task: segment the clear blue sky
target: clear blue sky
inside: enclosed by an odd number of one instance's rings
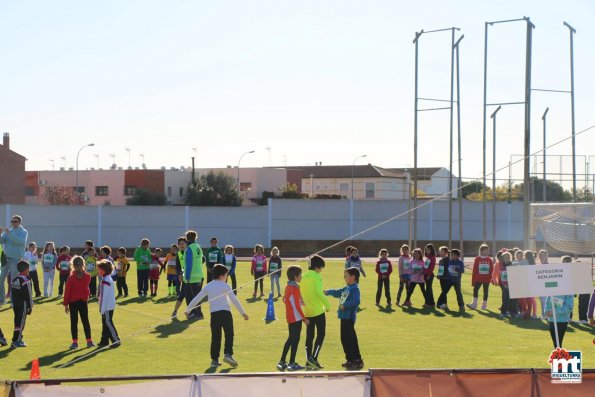
[[[74,166],[77,149],[88,141],[97,145],[82,152],[79,169],[98,166],[108,168],[113,152],[119,166],[128,166],[126,147],[131,147],[131,166],[140,166],[142,152],[149,167],[190,165],[193,146],[198,150],[198,167],[235,166],[241,153],[252,149],[258,152],[243,158],[242,166],[326,164],[350,164],[359,154],[369,155],[363,161],[386,167],[412,166],[413,158],[414,32],[457,25],[465,36],[461,46],[461,67],[464,176],[481,175],[483,47],[484,21],[530,16],[535,24],[533,78],[535,88],[569,89],[569,33],[562,23],[565,19],[578,30],[575,37],[576,131],[595,123],[595,78],[594,26],[595,4],[591,1],[426,1],[422,2],[323,0],[184,1],[120,0],[88,2],[40,1],[4,2],[0,6],[0,117],[2,131],[10,131],[12,148],[28,158],[27,169],[51,169],[50,158],[57,166]],[[523,101],[525,24],[519,23],[490,27],[490,101]],[[450,65],[449,33],[422,36],[420,47],[420,96],[448,98]],[[448,166],[448,112],[425,112],[420,115],[420,166]],[[549,141],[570,135],[570,103],[567,95],[535,93],[533,105],[533,149],[541,148],[541,113],[549,105]],[[520,106],[503,108],[498,117],[497,165],[507,165],[511,154],[523,153],[523,110]],[[578,154],[588,154],[595,145],[594,133],[577,138]],[[550,152],[570,154],[570,142]]]

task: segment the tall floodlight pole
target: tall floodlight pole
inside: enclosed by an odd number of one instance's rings
[[[496,136],[496,115],[500,110],[502,106],[498,106],[498,108],[492,113],[491,117],[493,121],[493,157],[492,180],[492,243],[492,250],[495,262],[496,258],[496,228],[497,224],[496,213]]]
[[[546,146],[547,148],[546,141],[546,117],[549,110],[549,107],[547,107],[544,112],[542,117],[543,123],[543,154],[542,152],[543,158],[543,170],[542,193],[542,201],[546,203],[546,191],[547,193],[546,184]]]
[[[493,106],[516,105],[524,105],[524,170],[523,229],[524,243],[525,249],[530,249],[531,242],[529,234],[530,188],[530,117],[531,89],[532,31],[535,27],[528,17],[515,19],[489,22],[485,22],[484,51],[484,83],[483,106],[483,182],[484,186],[482,198],[483,202],[482,213],[482,236],[485,242],[487,238],[487,212],[486,179],[487,169],[486,165],[487,133],[487,106]],[[527,26],[526,30],[525,73],[525,93],[524,102],[487,103],[487,74],[488,52],[488,28],[496,24],[515,22],[524,21]]]
[[[252,150],[250,151],[244,152],[240,157],[238,161],[237,174],[237,190],[238,196],[237,201],[239,207],[241,205],[240,194],[241,194],[240,187],[240,164],[242,159],[245,155],[254,153],[255,151],[256,150]]]
[[[417,207],[418,189],[417,190],[418,173],[418,112],[425,111],[445,110],[450,109],[450,161],[449,170],[450,174],[449,181],[451,187],[448,189],[449,193],[449,240],[452,240],[452,177],[453,133],[453,122],[454,116],[453,112],[454,88],[454,58],[455,44],[454,40],[455,30],[461,30],[452,26],[451,28],[438,29],[434,30],[416,32],[413,42],[415,45],[415,79],[414,124],[414,161],[413,184],[413,211],[409,214],[413,216],[413,246],[417,246]],[[451,82],[450,99],[422,98],[418,96],[418,64],[419,66],[418,57],[419,39],[422,34],[444,32],[451,31]],[[448,102],[449,106],[433,108],[418,109],[419,100],[441,102]]]
[[[570,37],[570,81],[571,85],[570,89],[571,101],[571,117],[572,139],[572,153],[573,175],[573,202],[576,202],[577,198],[576,177],[576,157],[575,134],[575,112],[574,89],[574,73],[573,38],[576,31],[573,27],[566,22],[563,22],[564,26],[565,26],[569,29]]]
[[[80,152],[86,147],[90,147],[94,146],[94,143],[90,143],[83,146],[78,150],[76,158],[76,185],[75,190],[77,201],[77,205],[79,205],[80,204],[79,187],[78,170],[79,172],[78,161]]]
[[[459,236],[459,248],[461,253],[464,257],[464,252],[463,223],[462,196],[461,192],[462,184],[462,165],[461,142],[461,119],[460,84],[460,78],[459,45],[464,36],[462,34],[455,44],[456,56],[456,78],[457,84],[456,89],[457,93],[457,97],[456,101],[457,105],[457,120],[458,142],[458,147],[457,151],[458,157],[458,188],[457,192],[458,202]]]

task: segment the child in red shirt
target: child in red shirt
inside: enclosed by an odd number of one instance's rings
[[[72,339],[72,343],[69,348],[74,349],[78,348],[78,316],[80,316],[86,339],[87,347],[94,347],[95,345],[92,340],[91,335],[91,330],[88,315],[88,301],[90,293],[89,285],[91,278],[90,274],[86,272],[85,265],[85,260],[80,256],[74,256],[71,262],[73,270],[66,282],[63,303],[66,314],[70,314],[71,331]]]
[[[267,272],[267,259],[264,255],[264,248],[261,244],[256,244],[254,250],[255,255],[253,256],[251,269],[251,273],[254,277],[255,280],[254,285],[254,289],[253,298],[256,298],[257,290],[259,282],[260,284],[260,297],[264,297],[263,288],[263,279]]]
[[[70,274],[71,269],[70,268],[70,264],[71,256],[69,255],[70,249],[68,246],[62,246],[59,251],[60,255],[58,256],[56,264],[56,268],[59,272],[59,287],[58,291],[59,297],[62,297],[64,289],[64,286]]]
[[[157,291],[159,278],[164,265],[160,258],[162,251],[160,248],[155,248],[154,252],[151,256],[151,262],[149,265],[149,276],[151,295],[153,297],[157,296]]]
[[[298,282],[299,283],[302,277],[302,271],[300,267],[292,265],[288,268],[287,272],[288,282],[285,291],[283,300],[286,307],[286,315],[289,331],[289,335],[283,349],[281,359],[277,366],[278,370],[286,370],[293,371],[305,369],[301,366],[295,360],[303,322],[308,325],[309,321],[305,316],[301,307],[303,303]],[[286,357],[291,346],[290,364],[286,364]]]
[[[481,307],[482,311],[487,309],[488,292],[490,284],[493,275],[494,265],[492,258],[488,256],[489,252],[489,248],[487,244],[482,244],[479,249],[479,256],[476,257],[474,263],[472,276],[473,296],[473,302],[466,306],[472,309],[476,309],[478,301],[478,293],[480,288],[483,287],[483,299]]]

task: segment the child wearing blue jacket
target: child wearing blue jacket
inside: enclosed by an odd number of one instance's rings
[[[562,348],[563,341],[574,305],[574,295],[558,295],[560,296],[546,297],[545,307],[544,308],[545,312],[544,314],[548,321],[551,337],[555,348],[558,347]],[[559,346],[557,346],[555,334],[556,332],[555,328],[557,328],[559,340]],[[555,309],[556,321],[554,322],[553,312]]]
[[[451,288],[454,288],[456,292],[458,306],[460,312],[466,311],[461,289],[461,279],[465,269],[463,261],[460,258],[460,249],[452,249],[450,252],[450,259],[446,264],[445,271],[446,275],[444,280],[442,292],[438,300],[439,304],[438,303],[439,308],[446,310],[448,309],[446,303],[447,295]],[[439,277],[445,275],[441,275],[439,270]]]
[[[332,289],[324,291],[325,295],[329,295],[340,299],[339,300],[338,317],[341,322],[341,341],[347,360],[342,366],[350,370],[360,369],[364,367],[364,363],[361,357],[357,336],[354,326],[356,319],[356,315],[360,302],[360,292],[358,284],[360,275],[360,271],[356,268],[347,268],[344,273],[344,278],[347,285],[341,289]]]

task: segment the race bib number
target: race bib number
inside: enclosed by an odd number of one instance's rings
[[[95,264],[94,262],[90,262],[86,264],[87,271],[89,272],[93,272],[95,269]]]
[[[553,303],[553,305],[558,312],[562,307],[563,303],[563,300],[555,297],[552,297]]]
[[[455,276],[459,275],[458,274],[458,271],[456,267],[457,266],[452,266],[450,267],[449,268],[449,274]]]
[[[176,265],[176,261],[175,259],[171,259],[169,260],[168,261],[168,267],[174,268]]]
[[[503,271],[501,274],[501,280],[507,282],[508,280],[508,278],[507,271]]]
[[[380,272],[383,273],[387,273],[388,271],[388,263],[381,263],[379,266]]]
[[[209,260],[209,262],[217,262],[218,260],[218,254],[215,252],[211,252],[208,254]]]
[[[142,256],[141,257],[141,262],[144,263],[148,263],[149,261],[149,257],[146,255]]]
[[[405,270],[411,270],[410,260],[409,262],[409,260],[405,260],[403,264],[404,271]]]
[[[274,262],[270,262],[269,265],[269,267],[270,271],[274,271],[278,270],[278,263]]]
[[[263,261],[259,260],[256,263],[256,271],[260,272],[263,271],[264,266],[263,265]]]
[[[226,262],[225,265],[228,270],[231,271],[232,265],[233,262]]]
[[[155,263],[151,263],[150,266],[149,266],[151,270],[154,270],[159,268],[159,264]]]
[[[443,276],[444,274],[444,266],[439,266],[437,274],[439,276]]]
[[[417,272],[421,271],[421,270],[423,266],[417,263],[414,263],[412,266],[413,271]]]
[[[121,262],[118,261],[116,264],[116,269],[119,271],[121,271],[123,267]]]
[[[484,275],[490,274],[489,273],[490,268],[489,264],[481,263],[479,265],[479,274]]]
[[[33,260],[32,259],[29,263],[29,267],[30,271],[36,271],[36,267],[37,261]]]
[[[430,261],[429,259],[425,259],[423,267],[425,268],[423,269],[428,269],[430,265]]]
[[[68,261],[61,261],[60,264],[60,269],[63,270],[69,270],[70,264]]]
[[[43,257],[43,261],[46,263],[52,263],[54,259],[54,256],[50,254],[45,254]]]

